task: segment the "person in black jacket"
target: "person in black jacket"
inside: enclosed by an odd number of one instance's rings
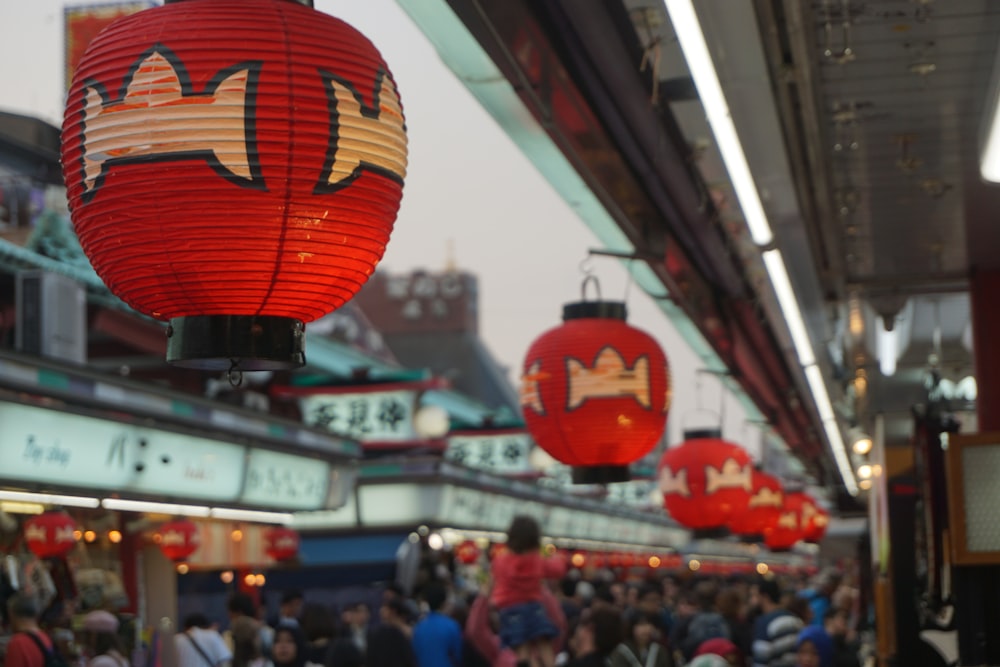
[[[859,646],[858,641],[848,641],[848,616],[845,610],[835,607],[829,607],[824,615],[824,627],[827,633],[832,638],[834,653],[834,667],[860,667]]]

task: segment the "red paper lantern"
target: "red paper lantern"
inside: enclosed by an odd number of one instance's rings
[[[38,558],[53,558],[65,555],[76,545],[77,540],[74,534],[77,528],[76,524],[70,516],[62,511],[48,511],[30,518],[24,523],[24,538],[27,546]]]
[[[480,549],[473,540],[466,540],[459,545],[455,552],[456,559],[460,564],[469,565],[476,563],[479,559],[480,555]]]
[[[157,531],[157,543],[164,555],[169,559],[176,562],[184,561],[194,553],[200,545],[201,539],[197,525],[192,521],[185,519],[179,519],[161,525]]]
[[[825,535],[829,524],[830,516],[829,512],[819,506],[813,498],[807,495],[803,506],[802,515],[804,526],[804,535],[803,539],[808,542],[817,543],[821,541]]]
[[[802,515],[803,507],[807,500],[807,496],[801,492],[786,492],[782,509],[778,520],[764,531],[764,543],[772,551],[788,551],[799,541],[804,539],[805,533]]]
[[[574,467],[573,481],[577,483],[606,483],[628,480],[627,465],[651,451],[662,436],[670,403],[670,382],[667,360],[657,343],[647,334],[626,324],[626,309],[623,303],[595,301],[564,305],[563,324],[542,334],[530,347],[523,366],[521,398],[526,425],[537,444],[557,460]]]
[[[668,449],[660,462],[658,472],[660,489],[663,493],[665,507],[672,517],[683,526],[700,531],[713,531],[725,527],[733,517],[745,511],[751,498],[753,466],[752,460],[743,448],[717,437],[717,432],[697,432],[688,434],[688,439],[679,446]]]
[[[399,207],[407,160],[405,124],[395,84],[379,52],[364,36],[340,20],[291,0],[191,0],[149,9],[115,21],[92,41],[79,65],[69,91],[63,127],[62,161],[73,223],[87,257],[110,290],[135,309],[169,323],[168,361],[187,367],[261,369],[301,366],[304,362],[303,326],[347,302],[369,278],[384,252]]]
[[[265,545],[265,552],[268,556],[277,561],[285,561],[294,558],[298,553],[300,545],[300,537],[297,531],[286,527],[274,527],[267,530],[264,535]]]
[[[733,534],[757,540],[762,539],[765,529],[779,520],[784,499],[784,492],[782,482],[775,477],[754,469],[752,476],[752,491],[746,511],[734,515],[729,522],[729,529]]]

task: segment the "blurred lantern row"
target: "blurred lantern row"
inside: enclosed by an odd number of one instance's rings
[[[82,541],[93,542],[92,531],[83,531],[69,514],[61,510],[51,510],[27,519],[23,525],[23,537],[25,546],[38,557],[44,559],[65,557]],[[242,542],[245,538],[245,529],[224,524],[200,524],[188,519],[180,518],[159,524],[146,534],[146,538],[158,547],[165,557],[179,566],[186,563],[199,549],[204,541],[203,535],[212,530],[228,532],[228,537],[218,541]],[[298,555],[300,543],[299,535],[295,530],[280,526],[268,527],[257,527],[260,534],[260,551],[273,561],[282,562],[292,560]],[[116,529],[108,532],[109,541],[113,543],[122,542],[122,533]]]
[[[648,454],[662,440],[671,399],[671,378],[667,359],[654,338],[627,324],[625,303],[598,300],[567,303],[563,308],[563,324],[542,334],[530,347],[523,365],[521,400],[526,426],[538,445],[556,460],[573,467],[574,483],[604,484],[629,480],[628,465]],[[805,493],[786,493],[779,479],[754,469],[753,461],[742,447],[722,439],[719,430],[689,431],[683,444],[666,450],[657,472],[666,510],[680,524],[707,538],[730,532],[750,541],[762,541],[772,550],[787,550],[800,540],[819,541],[825,533],[830,515]]]
[[[596,570],[610,570],[624,579],[642,570],[659,570],[677,573],[694,572],[705,575],[762,574],[801,571],[807,574],[814,574],[816,569],[812,563],[769,563],[762,560],[737,557],[719,557],[708,555],[687,555],[674,552],[570,550],[558,549],[550,546],[547,550],[550,556],[564,559],[570,568],[583,571]],[[483,548],[474,540],[466,540],[457,545],[454,551],[455,561],[464,566],[481,566],[506,547],[502,544],[495,543]]]
[[[752,459],[740,446],[722,439],[718,431],[688,432],[684,443],[665,452],[658,471],[659,487],[663,494],[665,508],[677,522],[701,536],[715,536],[728,533],[734,534],[746,541],[762,542],[772,551],[790,550],[798,541],[818,542],[825,536],[830,516],[813,497],[802,491],[786,491],[779,479],[754,468]]]

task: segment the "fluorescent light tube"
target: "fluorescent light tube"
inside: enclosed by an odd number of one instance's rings
[[[885,329],[884,322],[880,322],[877,326],[876,333],[876,351],[879,363],[879,367],[882,374],[887,377],[891,377],[896,371],[899,344],[898,335],[898,331],[895,327],[891,332]]]
[[[63,495],[9,491],[0,491],[0,500],[4,500],[35,503],[46,505],[57,505],[90,508],[96,508],[100,506],[100,502],[97,498]]]
[[[737,133],[698,19],[691,0],[667,0],[666,5],[670,18],[701,100],[744,216],[752,239],[757,245],[768,245],[774,238]]]
[[[982,121],[985,125],[985,131],[981,134],[980,155],[980,171],[984,180],[992,182],[1000,182],[1000,52],[998,52],[994,65],[990,86],[987,93],[986,114]]]
[[[839,425],[835,419],[830,419],[823,422],[824,429],[827,435],[829,441],[840,473],[846,488],[849,493],[853,496],[858,494],[859,489],[845,446],[840,430]]]
[[[774,249],[762,252],[762,258],[775,292],[780,307],[786,321],[799,362],[802,366],[807,367],[815,363],[815,356],[796,297],[793,290],[784,262],[779,250]]]
[[[818,365],[812,364],[804,369],[808,385],[812,394],[821,420],[824,421],[834,419],[835,415],[829,397],[821,371]]]
[[[212,507],[209,514],[213,518],[226,520],[255,522],[262,523],[287,524],[291,523],[294,517],[291,513],[273,512],[239,509]]]
[[[209,507],[192,505],[160,503],[154,502],[107,498],[102,500],[101,504],[105,509],[123,511],[156,513],[200,517],[207,517],[211,514]]]

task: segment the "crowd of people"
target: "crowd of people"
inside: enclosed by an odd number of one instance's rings
[[[701,576],[693,572],[620,572],[571,569],[541,554],[537,524],[515,521],[510,530],[506,553],[495,554],[488,566],[431,567],[409,592],[394,583],[381,588],[374,616],[367,602],[353,601],[334,608],[310,598],[309,591],[286,590],[272,618],[247,593],[233,592],[227,601],[228,619],[210,619],[199,613],[189,615],[164,649],[164,664],[182,667],[860,667],[863,661],[857,634],[865,622],[850,575],[827,569],[811,580],[797,577]],[[83,618],[83,634],[73,654],[38,626],[38,611],[28,598],[14,596],[7,609],[13,632],[2,667],[46,667],[51,654],[63,658],[63,664],[84,667],[130,667],[128,658],[119,641],[119,619],[105,611],[92,611]]]

